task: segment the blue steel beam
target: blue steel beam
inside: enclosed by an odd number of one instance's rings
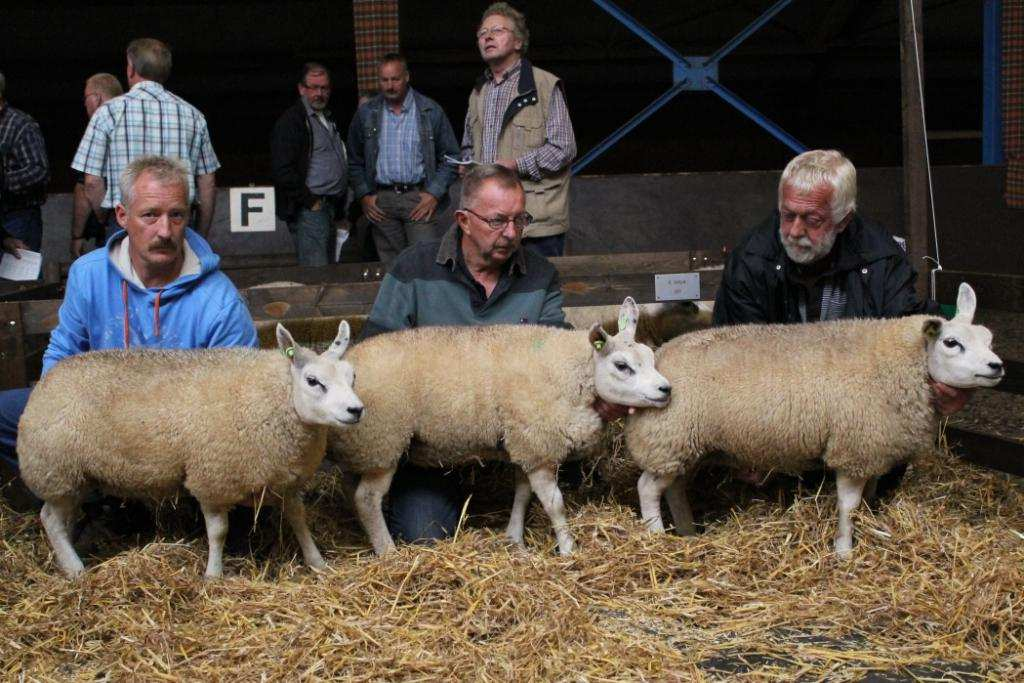
[[[716,81],[706,77],[705,82],[710,90],[752,120],[777,139],[798,154],[804,152],[807,148],[762,114],[735,94]]]
[[[578,173],[595,159],[617,143],[618,141],[674,97],[685,89],[686,80],[682,80],[677,82],[669,89],[626,123],[579,159],[572,166],[571,171],[574,175]]]
[[[673,48],[662,40],[637,20],[609,0],[593,0],[593,2],[603,9],[672,62],[689,67],[689,62]]]
[[[790,4],[793,0],[780,0],[775,5],[770,8],[709,57],[705,62],[711,64],[716,63],[731,52],[752,34],[762,27],[783,9]]]
[[[1001,0],[985,0],[983,10],[983,66],[982,161],[984,165],[998,165],[1003,163],[1004,159],[1002,143],[1001,94]]]

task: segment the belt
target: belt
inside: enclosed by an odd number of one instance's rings
[[[377,191],[386,190],[392,191],[398,194],[406,193],[408,192],[421,190],[423,184],[422,181],[414,184],[408,184],[398,183],[387,185],[377,184]]]

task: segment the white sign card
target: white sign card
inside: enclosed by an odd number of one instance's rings
[[[275,202],[274,187],[237,187],[229,189],[230,217],[230,232],[272,232],[276,229]]]

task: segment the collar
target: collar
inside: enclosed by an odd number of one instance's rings
[[[486,68],[484,75],[485,79],[499,85],[505,82],[514,75],[521,72],[523,64],[524,58],[521,57],[508,69],[504,72],[500,81],[496,80],[490,68]]]
[[[147,288],[134,269],[130,257],[129,238],[126,234],[123,239],[111,244],[109,250],[109,259],[125,280],[145,291]],[[186,240],[183,240],[184,256],[181,270],[172,283],[185,276],[201,274],[201,264],[198,256]],[[170,283],[162,289],[169,287]]]
[[[464,262],[461,247],[462,230],[456,221],[449,229],[442,238],[437,254],[436,263],[454,271],[458,263]],[[527,271],[525,250],[521,245],[503,266],[503,269],[510,268],[509,272],[517,271],[519,275],[525,275]]]
[[[332,120],[332,115],[329,109],[326,108],[319,112],[313,109],[306,99],[305,97],[300,96],[300,101],[308,117],[316,117],[322,114],[326,120]]]
[[[158,95],[166,90],[163,85],[155,81],[149,80],[143,80],[133,85],[129,92],[137,90],[141,90],[154,95]]]
[[[402,102],[401,107],[401,112],[406,113],[414,106],[413,91],[412,87],[410,86],[405,97]],[[382,95],[381,97],[383,108],[391,110],[390,109],[387,104]]]

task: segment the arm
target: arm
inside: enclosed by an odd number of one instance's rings
[[[102,202],[105,196],[106,190],[105,183],[102,177],[86,172],[83,187],[84,195],[92,212],[97,219],[102,223],[106,222],[107,218],[107,209],[102,208]]]
[[[77,258],[82,255],[84,242],[84,235],[87,219],[91,212],[90,204],[85,192],[84,182],[80,183],[75,183],[73,191],[73,208],[71,226],[71,240],[70,249],[72,258]]]
[[[91,349],[88,324],[89,317],[88,302],[84,299],[90,289],[81,282],[78,269],[73,265],[68,279],[65,297],[60,307],[58,326],[51,332],[48,345],[43,355],[42,373],[43,377],[55,363],[66,357],[87,351]]]
[[[576,155],[576,143],[574,133],[560,83],[552,92],[546,124],[546,139],[544,144],[538,148],[515,160],[516,170],[521,177],[526,177],[539,181],[546,175],[552,175],[559,172],[570,164]]]
[[[456,171],[454,166],[445,161],[445,155],[459,159],[460,149],[455,137],[450,121],[444,112],[438,108],[438,116],[434,125],[435,162],[436,166],[435,174],[430,183],[424,189],[439,200],[446,195],[449,187],[454,181],[456,177]]]
[[[939,310],[937,303],[927,299],[922,301],[918,297],[916,290],[916,273],[909,261],[901,251],[898,255],[890,257],[885,264],[885,276],[881,317],[896,317],[908,315],[928,313],[938,314]]]
[[[258,336],[248,309],[240,295],[236,295],[219,313],[203,344],[203,348],[230,347],[242,347],[259,348]]]
[[[392,273],[388,273],[384,278],[370,313],[364,325],[360,338],[362,340],[382,333],[417,327],[415,296],[412,283],[399,281]]]
[[[285,197],[278,198],[294,202],[298,205],[309,207],[315,202],[305,183],[305,178],[300,175],[299,168],[301,145],[296,138],[295,131],[289,129],[289,117],[283,116],[275,125],[271,138],[271,154],[272,176],[274,184]]]
[[[199,206],[198,229],[199,234],[205,238],[209,235],[213,220],[216,203],[216,188],[215,173],[207,173],[196,177]]]
[[[37,185],[44,184],[49,180],[48,160],[44,142],[39,125],[31,121],[22,128],[10,146],[5,161],[4,190],[11,193],[20,193]]]
[[[359,109],[358,109],[349,126],[347,137],[349,182],[356,199],[361,199],[371,193],[375,185],[374,178],[369,176],[366,166],[365,149],[366,142]]]
[[[552,278],[547,289],[544,302],[542,308],[537,324],[555,327],[566,328],[571,329],[572,326],[566,322],[563,307],[564,299],[560,287],[560,281],[556,272]]]
[[[109,143],[109,134],[113,126],[113,119],[110,110],[113,100],[100,107],[90,120],[71,165],[72,169],[84,174],[84,192],[92,212],[101,223],[106,221],[106,210],[102,205],[106,191],[105,183],[102,176],[107,158]]]
[[[741,259],[742,251],[736,250],[729,256],[715,300],[712,322],[713,326],[750,323],[770,323],[764,300],[754,291],[754,277],[747,265]]]

